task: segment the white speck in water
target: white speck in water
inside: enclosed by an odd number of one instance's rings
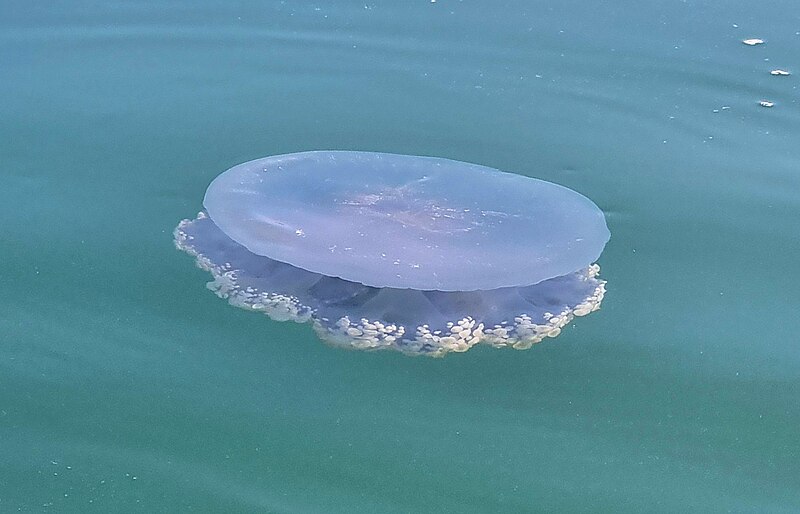
[[[742,43],[746,45],[753,46],[761,44],[765,43],[764,42],[764,40],[757,38],[752,38],[748,39],[742,40]]]
[[[774,76],[789,76],[791,73],[788,71],[781,69],[775,69],[770,71],[770,74]]]

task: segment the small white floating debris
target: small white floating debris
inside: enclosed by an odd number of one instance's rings
[[[788,71],[780,69],[775,69],[770,71],[770,74],[774,76],[789,76],[791,73]]]
[[[761,100],[759,103],[759,105],[763,107],[770,108],[774,106],[774,102],[769,101],[765,100]]]
[[[751,46],[759,45],[764,43],[764,40],[756,38],[750,38],[752,39],[748,39],[742,40],[742,43]]]

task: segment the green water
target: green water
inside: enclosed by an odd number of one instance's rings
[[[800,143],[800,11],[794,0],[703,2],[376,1],[81,1],[61,2],[3,0],[0,11],[0,512],[800,512]],[[527,352],[481,348],[439,359],[337,350],[319,343],[308,326],[279,322],[231,307],[203,288],[208,277],[171,244],[173,226],[198,212],[207,183],[222,170],[250,158],[313,149],[354,149],[455,158],[562,183],[592,198],[606,212],[612,238],[599,262],[609,290],[602,309]],[[797,72],[788,78],[769,75],[773,67]],[[740,40],[761,37],[767,43],[749,48]]]

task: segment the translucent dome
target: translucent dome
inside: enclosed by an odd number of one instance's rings
[[[264,158],[241,164],[221,174],[211,184],[203,201],[210,217],[229,237],[254,253],[321,274],[373,286],[448,291],[484,290],[533,284],[586,267],[598,258],[609,236],[602,211],[587,198],[562,186],[481,166],[444,159],[364,152],[309,152]]]

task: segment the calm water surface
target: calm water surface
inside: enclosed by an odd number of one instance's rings
[[[4,0],[0,5],[0,495],[1,512],[796,512],[800,511],[800,280],[797,269],[800,252],[800,10],[795,0],[643,2],[420,1],[62,1]],[[605,211],[613,237],[599,263],[610,288],[602,310],[527,352],[481,348],[440,360],[337,350],[319,343],[308,326],[280,323],[230,307],[203,288],[208,276],[172,246],[171,231],[179,219],[196,214],[208,182],[224,169],[255,157],[314,149],[353,149],[448,157],[558,182],[589,196]],[[750,48],[740,41],[754,36],[767,42]],[[775,67],[796,72],[791,77],[770,76]]]

